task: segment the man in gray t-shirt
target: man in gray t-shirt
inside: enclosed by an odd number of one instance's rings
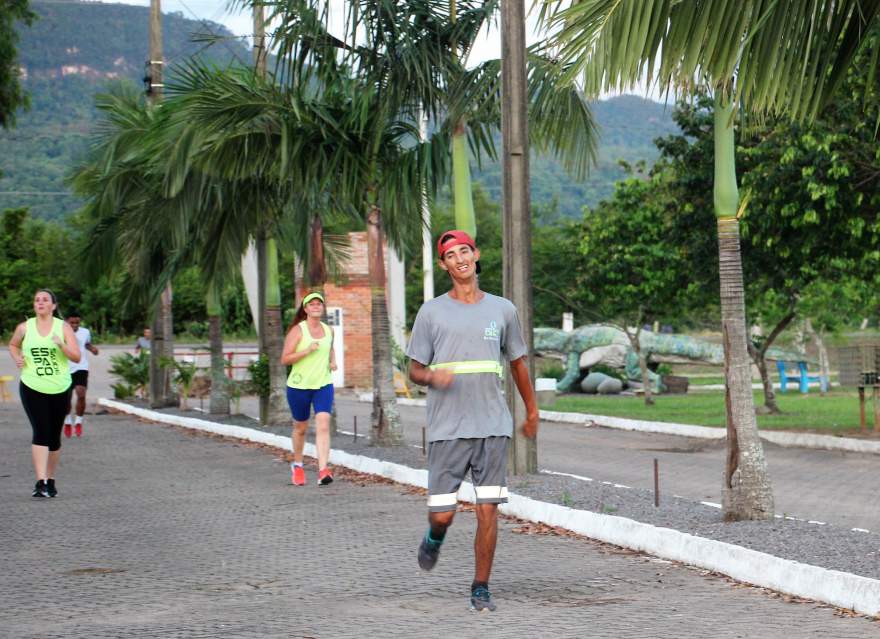
[[[432,569],[438,558],[441,545],[455,514],[458,488],[469,470],[476,492],[478,526],[475,546],[476,568],[471,590],[471,608],[478,610],[495,610],[487,585],[495,550],[498,504],[507,502],[506,471],[508,443],[513,431],[512,419],[502,392],[503,360],[509,361],[511,374],[526,406],[527,418],[522,431],[530,438],[537,434],[538,411],[526,358],[528,353],[515,308],[507,299],[480,291],[476,275],[479,271],[479,252],[469,235],[461,231],[450,231],[440,235],[438,253],[440,266],[450,274],[452,291],[424,304],[416,317],[406,355],[411,358],[409,376],[415,383],[428,386],[428,405],[429,529],[419,546],[418,563],[425,570]]]

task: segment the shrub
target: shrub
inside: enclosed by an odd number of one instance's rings
[[[559,362],[545,362],[541,367],[537,376],[543,378],[552,378],[557,380],[557,381],[563,378],[565,374],[565,367]]]
[[[269,363],[266,355],[260,355],[259,359],[255,360],[248,365],[248,371],[250,374],[250,387],[253,392],[261,398],[265,398],[269,397],[271,393],[271,389],[269,373]]]
[[[204,338],[208,332],[208,326],[207,322],[201,321],[191,321],[186,324],[186,329],[189,334],[198,339]]]
[[[149,380],[149,355],[145,352],[141,352],[137,355],[133,355],[129,353],[122,353],[111,356],[111,366],[109,370],[110,374],[116,377],[130,388],[130,392],[140,392],[142,396],[146,397]]]

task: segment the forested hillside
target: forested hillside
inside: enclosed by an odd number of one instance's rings
[[[120,82],[141,83],[147,54],[149,8],[115,4],[91,3],[56,3],[34,0],[32,7],[39,17],[30,28],[22,27],[19,54],[24,76],[24,85],[31,99],[31,110],[19,114],[16,128],[0,134],[0,209],[27,206],[35,217],[59,220],[80,205],[64,185],[64,178],[88,147],[88,136],[96,127],[94,96]],[[164,15],[163,24],[164,51],[168,69],[197,53],[221,65],[237,60],[247,64],[250,59],[250,50],[221,25],[188,19],[178,12]],[[213,34],[226,37],[223,41],[210,47],[193,41],[194,34]]]
[[[125,5],[96,3],[56,3],[35,1],[33,7],[40,17],[31,28],[21,28],[20,57],[31,102],[31,111],[20,113],[16,129],[0,133],[0,209],[27,206],[36,218],[61,219],[80,205],[64,185],[64,177],[88,148],[88,137],[96,125],[94,96],[120,82],[141,82],[147,51],[148,8]],[[543,205],[556,200],[559,214],[579,218],[583,205],[593,205],[612,194],[614,182],[624,176],[617,159],[654,161],[657,154],[653,139],[677,131],[665,106],[629,95],[596,103],[593,108],[601,130],[600,162],[583,184],[575,181],[550,157],[535,157],[532,161],[532,195],[535,202]],[[164,50],[169,69],[198,52],[223,66],[238,60],[247,65],[251,57],[246,45],[218,24],[193,20],[174,12],[163,19]],[[500,199],[501,173],[497,163],[486,163],[474,173],[492,199]],[[204,50],[204,45],[193,41],[194,34],[225,36],[222,42]]]

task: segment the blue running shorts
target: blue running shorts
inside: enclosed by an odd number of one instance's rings
[[[287,398],[293,419],[302,422],[309,420],[312,405],[314,408],[314,413],[330,413],[332,409],[334,397],[334,388],[332,383],[324,386],[318,389],[299,389],[287,387]]]

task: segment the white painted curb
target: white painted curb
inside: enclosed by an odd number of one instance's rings
[[[853,610],[861,614],[880,616],[880,581],[856,575],[796,562],[731,544],[695,536],[672,529],[653,526],[621,517],[574,509],[537,500],[511,493],[508,504],[501,506],[500,511],[511,516],[561,527],[591,538],[724,574],[743,582]],[[290,438],[242,427],[224,425],[200,419],[182,417],[134,407],[121,402],[100,398],[97,404],[146,419],[266,444],[288,450],[292,449]],[[335,464],[423,488],[427,488],[427,471],[331,449],[330,461]],[[458,498],[469,502],[475,501],[472,484],[463,483]],[[315,456],[314,446],[307,443],[305,454]]]
[[[540,419],[547,422],[593,425],[623,430],[672,435],[705,439],[723,439],[726,435],[725,429],[667,422],[656,422],[590,414],[539,410]],[[758,433],[763,440],[785,447],[796,447],[814,449],[843,451],[870,454],[880,454],[880,441],[785,431],[762,430]],[[414,399],[398,398],[398,404],[405,406],[426,406],[425,399]],[[363,393],[358,395],[358,400],[364,402],[372,402],[372,393]]]

